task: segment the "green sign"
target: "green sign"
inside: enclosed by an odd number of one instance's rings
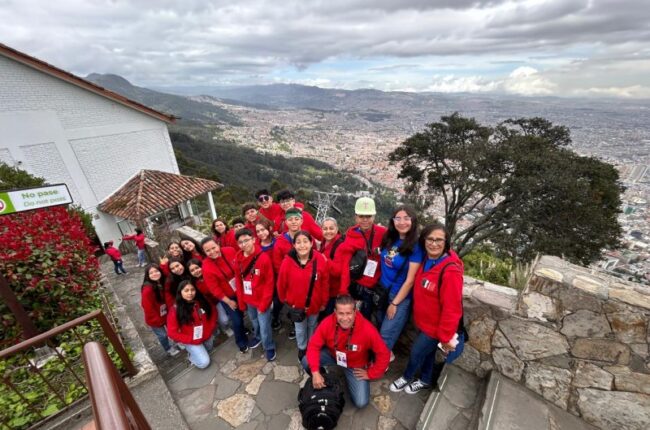
[[[0,192],[0,215],[4,215],[47,207],[71,204],[73,201],[66,184],[57,184],[55,185],[3,192]]]

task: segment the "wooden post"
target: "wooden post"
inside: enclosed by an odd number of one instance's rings
[[[7,281],[2,273],[0,273],[0,295],[4,300],[11,311],[22,328],[22,335],[25,340],[33,337],[39,334],[36,327],[28,315],[9,286]]]

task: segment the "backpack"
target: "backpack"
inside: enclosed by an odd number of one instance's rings
[[[356,280],[360,279],[363,275],[365,268],[368,259],[366,250],[357,250],[352,256],[349,263],[350,279],[352,280]]]
[[[301,413],[303,427],[309,430],[330,430],[336,427],[339,418],[343,410],[345,403],[343,391],[336,379],[327,374],[323,374],[325,381],[326,387],[319,390],[314,389],[311,376],[308,378],[304,385],[300,390],[298,394],[299,409]]]

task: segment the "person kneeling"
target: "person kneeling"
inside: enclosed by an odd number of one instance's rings
[[[185,347],[189,355],[190,362],[198,368],[203,369],[208,367],[210,363],[209,353],[213,347],[213,339],[212,334],[216,325],[217,317],[217,310],[209,304],[205,297],[195,287],[190,281],[184,280],[179,284],[175,304],[168,314],[167,324],[169,337]]]
[[[337,365],[343,367],[352,402],[358,408],[364,408],[369,403],[369,380],[376,379],[384,375],[389,363],[390,353],[376,328],[355,309],[355,301],[350,295],[341,295],[336,298],[334,313],[322,320],[309,342],[306,355],[302,360],[302,365],[306,370],[311,372],[314,388],[319,389],[325,387],[325,380],[320,371],[321,366]],[[370,361],[370,352],[374,352],[374,362]]]

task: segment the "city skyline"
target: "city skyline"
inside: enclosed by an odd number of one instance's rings
[[[650,10],[642,0],[529,0],[519,1],[483,0],[431,1],[347,0],[275,3],[259,0],[237,2],[213,1],[165,1],[152,4],[143,0],[45,3],[34,0],[20,1],[4,0],[0,9],[0,42],[81,76],[94,72],[119,74],[138,85],[153,87],[206,86],[293,83],[345,89],[372,88],[390,91],[472,92],[497,94],[650,98]]]

